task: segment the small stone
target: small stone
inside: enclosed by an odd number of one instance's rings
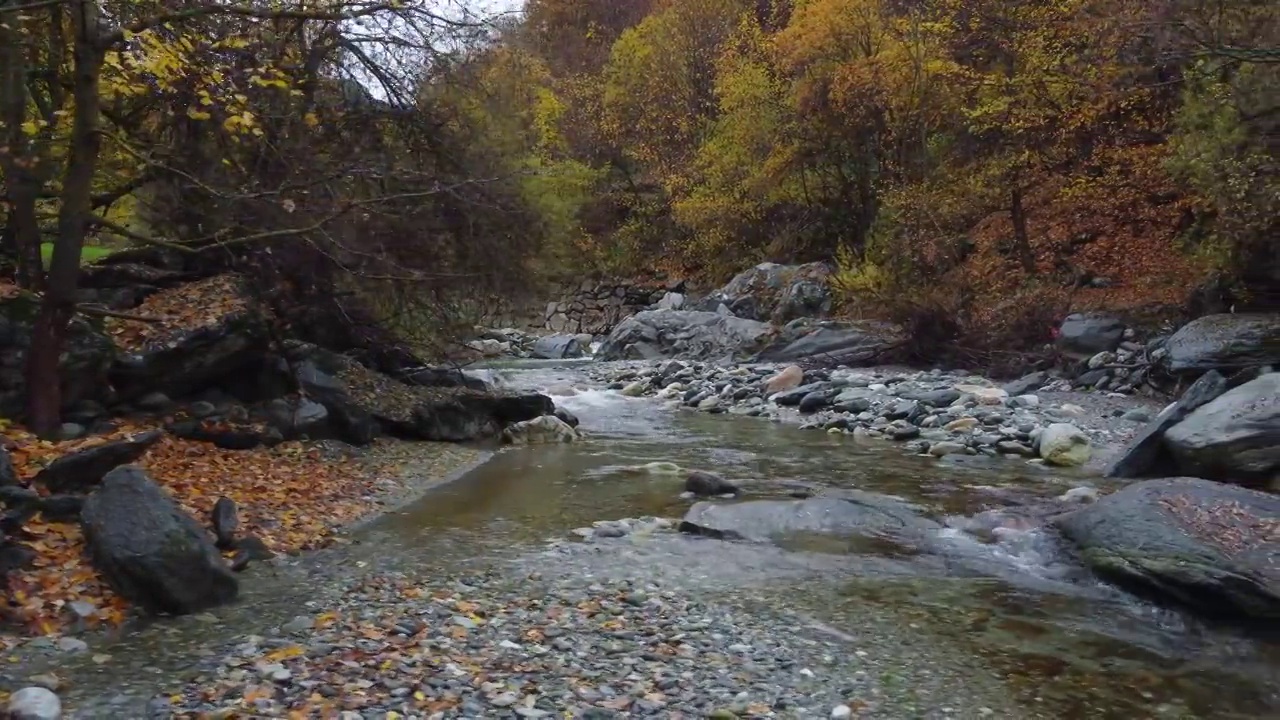
[[[306,616],[296,616],[295,618],[286,623],[281,626],[281,631],[288,634],[299,634],[313,629],[315,624],[313,618]]]
[[[55,693],[45,687],[28,687],[20,690],[11,696],[7,707],[8,715],[12,720],[60,720],[62,716],[61,702]]]
[[[516,704],[520,698],[515,692],[504,692],[490,698],[489,703],[495,707],[509,707]]]
[[[57,640],[57,648],[65,652],[81,652],[88,649],[88,644],[84,641],[77,638],[69,637],[62,637]]]
[[[854,714],[850,706],[841,704],[831,709],[830,718],[837,719],[850,718]]]

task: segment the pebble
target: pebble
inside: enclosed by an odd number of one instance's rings
[[[62,716],[61,701],[55,693],[45,687],[27,687],[16,692],[10,697],[7,707],[8,717],[12,720],[60,720]]]

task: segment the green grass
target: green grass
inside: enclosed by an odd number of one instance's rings
[[[87,245],[83,247],[81,255],[81,265],[94,262],[114,252],[112,248]],[[42,261],[46,268],[47,268],[51,260],[53,249],[53,243],[41,243],[41,250]]]

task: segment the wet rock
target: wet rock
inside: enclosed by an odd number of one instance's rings
[[[770,329],[766,323],[704,311],[644,311],[631,316],[621,322],[601,345],[596,357],[602,360],[674,358],[701,359],[748,355],[754,352]]]
[[[1222,395],[1227,389],[1227,380],[1214,369],[1203,375],[1187,389],[1179,400],[1164,410],[1136,434],[1123,454],[1110,465],[1105,473],[1107,477],[1126,478],[1174,474],[1174,461],[1164,443],[1165,433],[1197,409]]]
[[[55,693],[44,687],[27,687],[18,691],[11,696],[7,705],[7,716],[13,720],[61,720],[62,716],[61,702]]]
[[[902,396],[904,399],[917,401],[931,407],[939,408],[948,406],[960,399],[962,395],[960,391],[952,389],[940,389],[906,394]]]
[[[538,338],[534,343],[531,350],[531,357],[545,359],[562,359],[583,357],[585,352],[575,335],[557,334]]]
[[[1045,427],[1039,439],[1038,450],[1040,455],[1048,464],[1070,467],[1084,465],[1091,458],[1091,446],[1088,437],[1077,426],[1067,423],[1054,423]]]
[[[648,389],[649,385],[648,381],[636,381],[627,385],[619,391],[621,395],[628,397],[642,397]]]
[[[210,514],[210,521],[215,537],[215,545],[220,549],[227,549],[233,547],[239,527],[238,514],[235,502],[229,498],[221,497],[215,503]]]
[[[839,497],[816,497],[800,500],[761,500],[727,503],[698,502],[686,513],[679,526],[680,531],[725,539],[776,540],[798,533],[816,533],[838,535],[912,536],[937,525],[920,516],[917,507],[891,497],[866,492],[846,491]]]
[[[554,415],[547,415],[516,423],[507,427],[502,433],[503,441],[509,444],[523,445],[567,443],[577,441],[582,438],[575,428]]]
[[[559,419],[571,427],[576,428],[580,426],[580,421],[578,417],[568,410],[561,407],[557,407],[554,414]]]
[[[84,502],[84,496],[64,494],[60,495],[52,495],[41,498],[35,503],[35,507],[39,510],[43,518],[50,522],[74,522],[79,518]]]
[[[161,439],[163,433],[158,430],[150,430],[122,440],[114,441],[70,453],[55,460],[36,475],[34,482],[44,486],[54,493],[69,492],[86,492],[101,481],[105,475],[116,467],[137,461],[153,445]]]
[[[1166,341],[1164,363],[1171,372],[1201,371],[1215,369],[1230,371],[1242,368],[1280,363],[1280,314],[1243,313],[1210,315],[1199,318],[1185,325]]]
[[[967,447],[963,444],[958,442],[948,441],[942,441],[931,444],[928,450],[928,454],[937,457],[943,457],[947,455],[962,453],[966,453]]]
[[[1266,487],[1280,477],[1280,373],[1271,373],[1226,392],[1195,410],[1165,433],[1164,440],[1182,474]]]
[[[111,471],[85,503],[82,513],[82,525],[94,564],[121,595],[153,613],[186,614],[235,600],[239,586],[201,526],[140,469],[134,466],[124,466]]]
[[[1280,518],[1280,496],[1201,479],[1173,478],[1138,482],[1054,521],[1065,537],[1078,546],[1086,563],[1101,575],[1139,591],[1221,618],[1280,621],[1280,567],[1273,559],[1280,555],[1280,535],[1276,531],[1276,518]]]
[[[1055,342],[1058,348],[1064,352],[1079,357],[1090,357],[1102,351],[1115,351],[1124,337],[1125,325],[1117,318],[1105,314],[1077,313],[1066,316],[1061,325]]]
[[[685,484],[685,490],[699,496],[715,496],[738,493],[740,488],[716,474],[695,470],[689,472]]]
[[[806,394],[800,401],[797,407],[801,413],[812,413],[830,405],[832,400],[833,394],[830,390],[825,391],[817,391]]]

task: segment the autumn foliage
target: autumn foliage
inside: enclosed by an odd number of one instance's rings
[[[628,271],[655,266],[716,281],[754,261],[839,260],[850,312],[872,312],[904,299],[932,304],[966,316],[969,327],[986,326],[1033,299],[1054,312],[1097,307],[1154,310],[1182,306],[1192,289],[1218,277],[1222,301],[1265,306],[1280,279],[1274,241],[1276,208],[1280,195],[1274,151],[1277,14],[1267,3],[1104,0],[689,0],[616,5],[585,0],[530,0],[523,25],[503,31],[494,49],[472,55],[467,66],[485,68],[537,67],[537,74],[492,73],[470,92],[506,99],[487,108],[495,118],[555,106],[536,120],[537,138],[523,149],[548,175],[574,169],[575,185],[558,187],[559,231],[582,249],[572,265]],[[538,83],[533,106],[502,89],[505,83]]]
[[[287,553],[319,547],[330,541],[335,530],[371,512],[375,474],[369,466],[341,457],[326,457],[322,450],[295,442],[253,450],[221,450],[208,443],[188,441],[166,436],[137,463],[196,517],[205,519],[220,496],[236,501],[244,531],[263,540],[272,551]],[[110,590],[89,562],[78,523],[51,523],[38,516],[24,524],[25,543],[37,554],[32,568],[9,574],[9,606],[5,620],[9,631],[55,634],[67,628],[76,618],[70,603],[87,602],[93,610],[84,621],[86,627],[112,626],[124,620],[128,607]],[[29,480],[57,457],[142,430],[139,426],[123,425],[113,434],[60,443],[44,441],[17,427],[8,428],[3,438],[21,478]]]

